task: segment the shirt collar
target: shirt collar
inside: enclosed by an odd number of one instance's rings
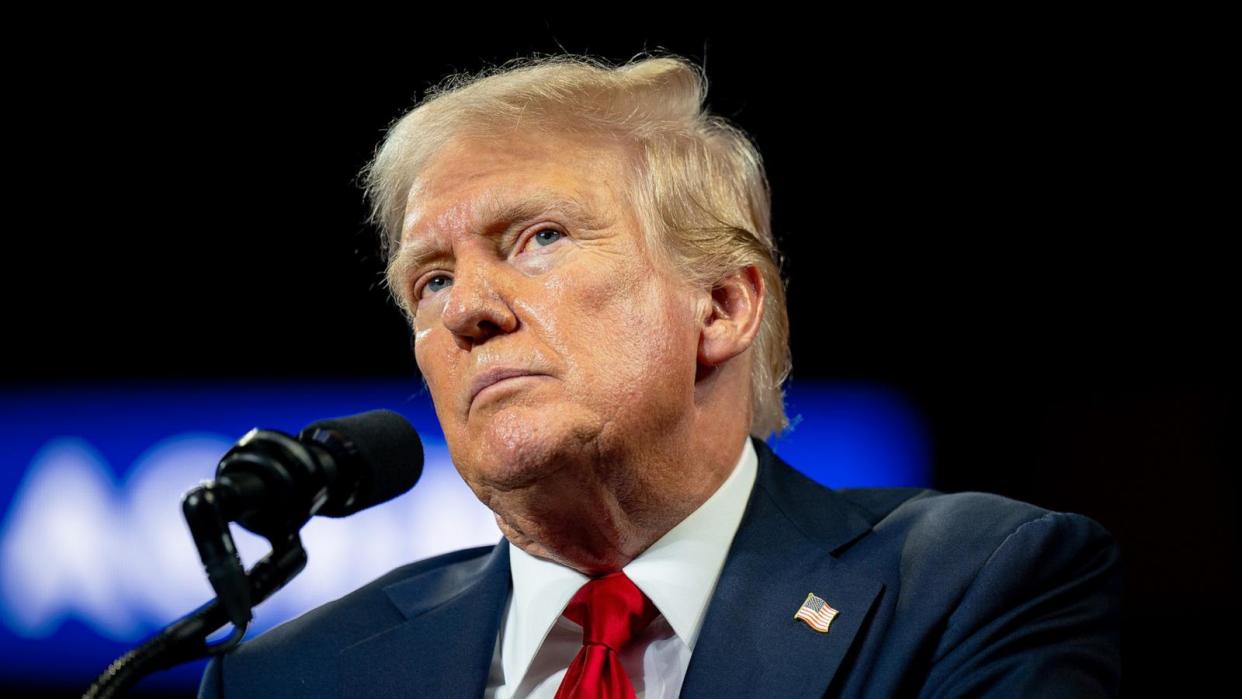
[[[757,471],[757,455],[748,436],[731,474],[709,499],[624,568],[624,572],[655,604],[679,638],[693,651],[707,608],[754,484]],[[513,590],[508,617],[514,626],[505,632],[506,676],[523,677],[546,636],[572,597],[589,578],[575,570],[555,562],[533,556],[510,543],[510,562]],[[521,671],[510,675],[509,669]]]

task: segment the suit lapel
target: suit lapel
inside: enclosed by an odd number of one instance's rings
[[[693,653],[682,691],[682,697],[731,696],[743,688],[748,695],[792,697],[824,695],[884,585],[843,565],[832,554],[869,532],[872,524],[847,501],[801,475],[779,460],[763,442],[754,440],[760,463],[756,484],[719,580]],[[817,594],[839,612],[827,633],[818,633],[792,617],[809,593]]]
[[[383,589],[407,621],[344,649],[339,656],[342,696],[483,696],[499,628],[511,586],[507,541],[502,541],[488,557],[471,563],[433,570]]]

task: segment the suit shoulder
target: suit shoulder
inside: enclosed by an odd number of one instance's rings
[[[834,492],[849,502],[871,519],[873,524],[881,520],[895,509],[908,501],[939,494],[936,490],[914,487],[887,487],[885,488],[847,488],[835,489]]]
[[[929,564],[939,568],[954,561],[968,568],[977,569],[1007,542],[1016,537],[1027,539],[1054,539],[1094,547],[1106,547],[1112,545],[1109,533],[1094,520],[1079,514],[1056,512],[1035,505],[999,495],[979,492],[967,492],[948,494],[928,490],[917,493],[901,501],[876,522],[873,531],[881,540],[900,540],[903,560],[909,565],[926,557]]]
[[[272,629],[244,645],[256,652],[267,646],[275,646],[295,640],[301,644],[312,643],[326,636],[337,648],[352,643],[357,634],[350,632],[352,626],[361,625],[364,633],[373,629],[376,619],[395,618],[399,613],[390,603],[382,589],[397,582],[430,572],[472,563],[486,556],[493,550],[492,545],[454,551],[399,567],[336,600],[326,603]]]
[[[979,492],[943,493],[929,490],[924,496],[908,500],[892,514],[919,520],[927,524],[971,522],[977,527],[987,527],[994,525],[1003,529],[1010,529],[1023,522],[1033,520],[1050,512],[1045,508],[996,494]]]
[[[1065,695],[1088,696],[1116,695],[1119,687],[1121,567],[1119,547],[1104,527],[1084,515],[1051,511],[1004,498],[966,493],[957,509],[981,522],[979,530],[961,529],[963,540],[946,545],[947,555],[969,563],[961,568],[961,588],[954,584],[954,600],[932,655],[933,664],[924,689],[934,696],[973,696],[985,691],[1014,696],[1040,694],[1055,686]],[[943,589],[943,567],[931,579],[929,589]],[[930,572],[938,564],[923,558],[909,568],[922,565]]]
[[[908,499],[890,513],[890,517],[927,529],[949,528],[960,530],[963,526],[982,533],[1001,533],[1008,535],[1024,525],[1043,520],[1057,520],[1079,525],[1099,527],[1098,523],[1083,515],[1053,511],[1036,505],[996,494],[978,492],[944,493],[926,491],[922,495]]]
[[[206,677],[214,674],[228,685],[247,687],[248,691],[268,685],[274,676],[299,678],[310,686],[323,686],[321,678],[335,668],[334,658],[340,650],[404,620],[401,613],[384,592],[384,588],[399,582],[434,572],[451,572],[457,568],[474,566],[494,550],[494,545],[451,552],[402,566],[333,601],[326,603],[269,630],[255,638],[246,641],[221,659],[214,660],[208,668]],[[278,667],[282,672],[272,673]]]

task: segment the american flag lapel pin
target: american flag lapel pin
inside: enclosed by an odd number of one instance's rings
[[[807,598],[798,609],[793,618],[797,620],[801,620],[810,628],[821,633],[827,633],[830,625],[839,612],[831,607],[825,600],[809,592]]]

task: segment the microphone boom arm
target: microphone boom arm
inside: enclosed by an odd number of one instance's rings
[[[308,560],[298,532],[314,514],[340,518],[388,500],[411,489],[422,472],[423,450],[417,434],[405,419],[392,411],[380,410],[317,422],[303,429],[297,438],[274,430],[253,429],[221,458],[214,481],[206,482],[189,491],[183,498],[183,511],[216,598],[173,623],[112,663],[83,695],[91,699],[121,694],[148,674],[213,654],[226,653],[240,642],[252,617],[251,611],[303,570]],[[268,540],[273,549],[247,572],[242,565],[229,526],[232,521]],[[231,621],[235,629],[226,641],[209,645],[206,638]]]
[[[148,674],[212,655],[225,652],[238,643],[245,631],[245,625],[238,627],[228,641],[212,646],[207,643],[207,637],[229,623],[229,613],[217,598],[163,629],[147,641],[114,661],[95,681],[84,695],[84,699],[103,699],[121,695]],[[257,605],[281,588],[305,568],[307,557],[299,536],[295,533],[280,542],[273,542],[273,550],[253,566],[245,576],[252,606]]]

